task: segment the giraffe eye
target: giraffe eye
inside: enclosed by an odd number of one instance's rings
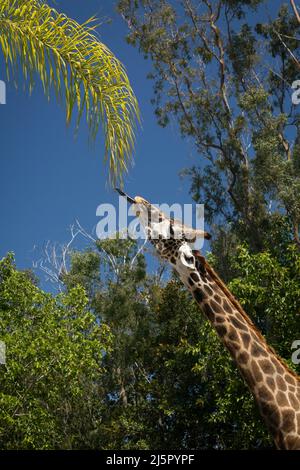
[[[184,255],[185,261],[188,263],[186,264],[193,265],[195,260],[194,256],[190,256]]]

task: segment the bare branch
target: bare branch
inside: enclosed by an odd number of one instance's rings
[[[296,17],[299,24],[300,24],[300,16],[297,8],[295,4],[294,0],[290,0],[290,2]]]
[[[73,250],[73,246],[77,238],[81,236],[86,240],[95,244],[96,240],[82,227],[77,219],[76,223],[70,226],[70,232],[71,236],[69,241],[65,244],[60,244],[52,242],[48,240],[45,245],[39,258],[32,263],[34,270],[39,270],[44,273],[46,282],[50,282],[58,287],[58,290],[61,291],[63,287],[63,283],[61,279],[62,274],[65,274],[69,272],[70,256]]]

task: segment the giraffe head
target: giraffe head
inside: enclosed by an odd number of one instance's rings
[[[167,216],[155,206],[140,196],[136,196],[132,198],[118,188],[117,191],[133,205],[135,213],[138,216],[150,239],[168,239],[185,241],[191,243],[195,242],[198,237],[202,237],[208,239],[212,236],[207,232],[184,225],[181,221]]]
[[[183,224],[182,222],[167,216],[155,206],[140,196],[130,197],[122,191],[117,189],[118,192],[133,204],[133,208],[143,227],[149,240],[155,247],[162,258],[168,260],[176,269],[184,283],[188,285],[189,281],[193,272],[201,270],[199,263],[201,259],[200,251],[195,257],[195,251],[191,246],[199,236],[207,239],[211,238],[210,234],[201,230],[194,229]]]

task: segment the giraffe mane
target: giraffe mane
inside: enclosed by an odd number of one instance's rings
[[[204,261],[204,265],[205,269],[210,275],[219,287],[246,321],[255,331],[258,337],[262,340],[266,347],[268,351],[274,354],[285,369],[288,369],[288,372],[292,374],[298,381],[300,384],[300,377],[294,370],[290,369],[289,365],[285,361],[284,359],[280,357],[274,349],[268,344],[266,340],[262,334],[245,311],[237,299],[233,295],[224,283],[220,278],[216,272],[207,261],[204,257],[201,256],[201,262]]]

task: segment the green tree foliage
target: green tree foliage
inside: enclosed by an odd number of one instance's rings
[[[272,447],[272,442],[259,415],[253,399],[227,352],[191,297],[173,275],[163,282],[160,276],[148,274],[144,256],[134,241],[118,239],[98,242],[86,252],[72,252],[69,270],[60,274],[65,291],[56,296],[42,292],[31,272],[17,272],[10,255],[0,263],[0,339],[7,345],[7,364],[0,367],[0,448],[192,449],[242,449]],[[119,9],[131,29],[128,39],[152,60],[156,111],[159,123],[164,126],[175,116],[183,135],[193,141],[202,158],[198,165],[187,171],[191,178],[191,191],[195,200],[206,203],[208,221],[215,226],[213,248],[210,260],[273,347],[299,373],[299,367],[291,363],[291,345],[300,335],[299,235],[299,151],[298,108],[291,105],[290,84],[297,78],[298,67],[293,57],[297,55],[299,42],[295,40],[299,25],[293,11],[284,6],[269,17],[261,13],[261,0],[177,0],[119,0]],[[62,22],[62,34],[67,35],[68,19],[50,11],[49,21]],[[52,30],[48,23],[34,24],[34,16],[31,25],[35,33],[41,26],[41,42]],[[46,12],[45,3],[29,2]],[[70,32],[76,36],[77,27],[72,23]],[[16,35],[15,44],[22,44]]]
[[[0,47],[5,59],[8,79],[16,79],[19,68],[31,92],[36,74],[40,78],[47,98],[52,86],[58,98],[63,99],[66,106],[66,120],[70,122],[74,107],[78,107],[77,126],[85,110],[92,138],[95,138],[101,124],[105,135],[105,160],[109,159],[110,174],[112,181],[121,179],[130,161],[134,144],[134,127],[139,114],[137,102],[124,67],[108,48],[100,42],[94,33],[96,27],[95,18],[91,18],[82,25],[39,0],[0,0]]]
[[[247,241],[255,252],[268,247],[268,234],[279,215],[287,217],[290,223],[289,232],[300,248],[299,233],[300,210],[299,201],[300,178],[299,167],[299,107],[293,105],[291,84],[299,77],[299,64],[295,58],[299,57],[299,24],[293,10],[284,4],[276,11],[273,1],[247,0],[232,1],[226,0],[146,0],[119,0],[118,7],[129,28],[128,42],[138,47],[142,53],[152,61],[152,71],[148,76],[154,80],[154,97],[153,102],[159,125],[166,126],[171,119],[177,122],[183,137],[187,137],[201,157],[198,164],[184,172],[191,178],[191,192],[195,200],[205,203],[207,220],[215,225],[214,234],[222,239],[225,235],[230,244]]]
[[[0,339],[7,344],[7,364],[0,366],[0,445],[2,449],[13,448],[183,449],[243,449],[272,447],[272,442],[258,412],[255,402],[226,350],[190,295],[175,276],[170,276],[163,282],[156,276],[147,274],[145,259],[134,241],[118,239],[97,242],[96,247],[84,252],[73,252],[69,271],[62,276],[66,292],[55,296],[42,292],[27,272],[17,272],[10,255],[0,262]],[[226,259],[235,275],[229,286],[270,343],[295,371],[300,368],[291,363],[292,342],[300,337],[299,317],[300,295],[299,275],[300,256],[295,244],[287,242],[277,257],[269,251],[253,254],[243,245]]]
[[[89,283],[95,287],[87,290],[91,293],[90,300],[95,316],[101,324],[104,320],[109,327],[113,335],[112,352],[104,357],[104,365],[107,372],[103,377],[103,385],[106,392],[106,401],[107,407],[103,417],[103,426],[99,431],[103,446],[107,448],[130,448],[133,444],[142,448],[149,445],[149,441],[144,441],[144,427],[139,421],[139,404],[146,400],[146,396],[140,393],[139,389],[147,378],[148,371],[144,371],[143,364],[149,356],[148,345],[153,329],[152,315],[147,301],[147,282],[144,257],[138,253],[136,243],[130,240],[117,239],[97,242],[97,252],[79,253],[74,253],[71,259],[71,269],[64,277],[64,281],[68,288],[80,279],[86,287]],[[95,286],[94,275],[98,271],[97,285]]]
[[[111,350],[103,359],[104,372],[101,376],[101,384],[105,399],[105,406],[101,408],[101,423],[95,431],[91,446],[112,449],[214,448],[221,449],[240,449],[272,447],[272,442],[259,415],[255,402],[239,374],[235,365],[198,307],[176,278],[163,282],[146,273],[145,259],[138,251],[134,241],[117,239],[97,242],[97,250],[73,253],[70,271],[64,275],[65,286],[71,291],[78,282],[89,292],[89,304],[98,323],[106,322],[112,334]],[[245,246],[238,249],[227,259],[231,270],[236,274],[229,286],[273,347],[294,367],[290,360],[292,342],[300,336],[299,319],[300,292],[299,281],[300,256],[294,244],[286,242],[280,257],[275,257],[270,251],[252,255]]]
[[[104,397],[102,392],[101,377],[104,372],[103,356],[109,352],[111,341],[111,334],[107,325],[97,323],[92,312],[87,309],[88,299],[82,286],[78,285],[65,294],[54,297],[50,294],[45,293],[33,284],[27,273],[17,272],[13,262],[13,257],[9,255],[0,262],[0,338],[6,345],[6,365],[0,365],[0,448],[5,449],[51,449],[55,448],[68,449],[89,447],[93,441],[93,435],[100,425]]]
[[[251,255],[245,247],[240,247],[236,257],[233,262],[240,275],[231,281],[230,286],[232,292],[236,294],[245,309],[251,316],[268,341],[282,357],[290,359],[291,345],[296,338],[300,336],[300,274],[299,253],[295,245],[289,244],[285,249],[280,261],[267,252]]]

